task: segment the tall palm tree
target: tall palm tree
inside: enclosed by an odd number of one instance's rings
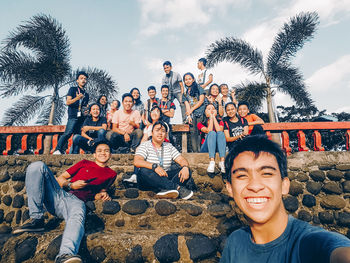
[[[250,82],[242,84],[238,87],[237,92],[238,99],[248,101],[254,110],[261,108],[264,97],[266,99],[269,119],[270,122],[276,122],[272,102],[273,88],[290,96],[296,103],[298,107],[309,106],[312,104],[311,96],[306,89],[302,73],[295,67],[291,63],[291,58],[295,56],[296,52],[303,47],[304,43],[312,38],[318,24],[319,20],[317,13],[313,12],[306,13],[301,13],[291,18],[289,22],[285,23],[277,35],[269,52],[265,66],[263,59],[262,52],[243,40],[232,37],[227,37],[217,41],[210,45],[207,51],[208,67],[212,67],[219,62],[226,61],[237,63],[248,70],[255,75],[260,74],[263,80],[260,82]]]
[[[0,54],[0,97],[5,98],[21,95],[23,96],[9,108],[5,113],[2,122],[3,125],[26,125],[31,119],[36,118],[36,123],[40,125],[46,125],[61,124],[63,118],[66,112],[65,102],[64,98],[68,87],[75,84],[75,76],[79,69],[72,70],[70,64],[70,43],[65,31],[59,23],[52,17],[45,15],[36,15],[28,21],[20,26],[5,39],[3,47]],[[104,94],[109,98],[114,98],[117,93],[117,88],[116,83],[109,74],[102,70],[94,68],[88,68],[85,70],[89,75],[89,80],[86,88],[90,95],[90,101],[96,100],[98,95]]]

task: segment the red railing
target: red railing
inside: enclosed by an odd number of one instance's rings
[[[265,131],[268,137],[272,137],[272,133],[281,133],[281,145],[288,155],[291,154],[292,150],[290,146],[290,143],[288,131],[297,131],[298,147],[298,151],[309,151],[309,149],[306,145],[306,137],[304,131],[311,130],[313,131],[313,151],[324,151],[320,130],[326,130],[331,131],[340,130],[344,130],[345,136],[345,142],[346,150],[349,151],[350,145],[350,122],[300,122],[298,123],[268,123],[263,125]],[[36,147],[33,154],[39,154],[43,149],[43,144],[44,136],[49,135],[53,135],[50,152],[56,147],[59,135],[63,133],[65,129],[65,125],[58,125],[56,126],[8,126],[0,127],[0,134],[5,134],[6,138],[6,147],[2,154],[7,155],[11,152],[18,149],[12,149],[12,141],[13,135],[18,134],[21,136],[21,149],[17,152],[22,154],[27,152],[28,148],[28,135],[34,134],[36,137]],[[187,153],[187,134],[189,130],[188,125],[173,125],[173,132],[179,132],[183,134],[182,139],[182,151]],[[68,148],[66,151],[67,154],[72,144],[72,136],[68,142]]]

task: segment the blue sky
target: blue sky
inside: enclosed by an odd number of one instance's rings
[[[173,69],[182,75],[187,72],[192,72],[197,75],[196,61],[204,56],[208,46],[216,40],[228,36],[234,36],[246,40],[259,49],[266,55],[273,42],[274,37],[283,24],[291,17],[302,11],[317,11],[320,17],[320,24],[313,40],[307,43],[297,54],[292,62],[303,71],[308,89],[319,110],[326,109],[330,112],[350,111],[350,37],[348,33],[350,22],[350,0],[295,0],[291,1],[271,0],[168,0],[138,0],[122,1],[102,0],[98,1],[36,0],[29,1],[21,0],[0,0],[0,37],[1,41],[21,23],[40,13],[51,15],[61,23],[70,39],[71,47],[71,63],[73,67],[93,66],[108,71],[118,83],[119,95],[137,86],[142,92],[143,98],[147,97],[146,88],[154,84],[158,89],[163,75],[162,62],[169,59],[173,64]],[[227,63],[221,63],[212,69],[214,76],[214,82],[221,83],[225,82],[232,86],[248,80],[259,79],[259,76],[250,75],[238,65]],[[293,103],[286,95],[277,94],[274,99],[276,105],[292,105]],[[0,99],[1,106],[0,111],[1,116],[13,100]]]

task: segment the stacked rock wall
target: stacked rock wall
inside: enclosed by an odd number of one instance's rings
[[[190,161],[197,190],[192,200],[157,200],[152,192],[143,192],[133,188],[125,189],[121,180],[128,174],[133,174],[133,155],[113,155],[109,166],[119,173],[112,194],[113,200],[108,202],[96,201],[87,203],[86,234],[81,245],[80,253],[86,262],[218,262],[227,235],[245,223],[240,211],[235,205],[232,199],[228,197],[220,174],[208,176],[207,172],[208,158],[207,154],[188,154],[184,156]],[[298,153],[288,158],[288,175],[291,180],[290,194],[284,198],[285,207],[295,217],[337,232],[350,236],[349,228],[350,224],[350,153],[344,152]],[[24,181],[25,177],[25,170],[29,163],[38,160],[44,161],[55,174],[59,174],[75,163],[83,158],[92,159],[90,155],[82,156],[62,155],[64,156],[18,156],[0,157],[0,262],[53,262],[59,248],[64,222],[47,214],[46,232],[11,236],[10,231],[28,219]]]

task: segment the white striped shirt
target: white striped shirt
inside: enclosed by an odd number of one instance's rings
[[[143,157],[147,162],[154,163],[160,165],[160,160],[162,156],[162,149],[156,149],[153,145],[151,140],[150,140],[140,144],[140,145],[136,150],[136,155],[139,155]],[[179,151],[170,143],[166,142],[163,142],[163,168],[166,172],[171,167],[172,161],[179,157],[180,155]]]

